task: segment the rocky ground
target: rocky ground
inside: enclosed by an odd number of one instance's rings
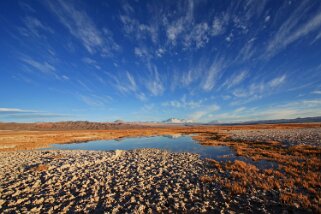
[[[176,154],[158,150],[146,149],[128,152],[124,151],[108,152],[70,151],[37,151],[2,153],[0,155],[0,213],[7,213],[19,211],[26,212],[99,212],[103,210],[117,213],[126,211],[149,212],[173,210],[192,211],[192,212],[214,210],[218,203],[212,200],[214,193],[204,188],[198,178],[202,174],[207,173],[202,162],[197,155],[189,154]]]
[[[299,144],[317,146],[321,146],[321,128],[300,128],[296,129],[265,129],[233,130],[229,130],[228,133],[233,140],[252,141],[267,141],[272,140],[281,142],[289,146],[297,145]]]
[[[17,212],[28,213],[55,213],[94,212],[99,213],[103,211],[110,213],[125,213],[186,212],[190,213],[235,211],[256,212],[268,212],[272,205],[279,205],[275,202],[267,199],[263,200],[255,196],[255,194],[263,195],[259,191],[252,195],[247,197],[235,195],[232,197],[225,194],[216,183],[203,183],[199,177],[216,173],[214,169],[210,167],[206,161],[199,159],[198,155],[187,153],[172,153],[156,149],[143,149],[141,150],[108,152],[86,151],[40,151],[6,152],[0,153],[0,213],[13,213]]]

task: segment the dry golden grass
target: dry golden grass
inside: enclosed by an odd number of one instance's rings
[[[49,167],[47,165],[41,164],[39,164],[31,168],[31,170],[40,172],[45,171],[47,171]]]
[[[229,137],[227,135],[222,133],[222,131],[252,129],[281,129],[298,128],[321,127],[321,123],[312,123],[310,124],[300,124],[260,125],[227,126],[193,126],[189,127],[183,126],[169,126],[155,127],[147,126],[144,128],[117,129],[103,130],[88,130],[48,131],[33,131],[15,130],[17,131],[4,130],[0,132],[0,151],[6,151],[27,150],[41,148],[46,148],[52,144],[67,143],[80,142],[94,140],[104,140],[128,137],[148,136],[170,134],[190,134],[188,133],[199,134],[193,137],[203,144],[216,145],[231,145],[227,142],[223,142]],[[241,156],[244,149],[241,142],[238,145],[236,152]]]
[[[254,165],[237,160],[233,162],[220,163],[216,161],[209,161],[214,167],[220,169],[220,173],[212,177],[212,181],[208,177],[205,182],[217,182],[219,183],[231,192],[231,194],[238,194],[249,193],[259,189],[267,191],[274,190],[278,192],[280,201],[285,204],[293,206],[299,206],[305,208],[310,208],[317,212],[321,212],[321,148],[319,147],[302,145],[287,147],[282,146],[279,142],[257,142],[233,141],[226,135],[218,134],[214,134],[214,138],[210,133],[208,133],[194,137],[202,143],[209,145],[226,145],[230,146],[235,150],[237,155],[244,156],[249,158],[255,161],[264,160],[272,161],[278,163],[278,168],[274,169],[260,170]]]

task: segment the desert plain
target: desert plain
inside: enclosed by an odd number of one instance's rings
[[[321,123],[291,124],[237,125],[233,126],[190,126],[146,124],[107,124],[78,122],[68,123],[5,124],[0,124],[0,213],[21,213],[99,213],[103,212],[114,213],[229,213],[237,212],[254,213],[278,213],[282,212],[321,213]],[[105,151],[45,150],[53,144],[58,144],[148,136],[171,135],[176,134],[193,134],[192,138],[202,145],[213,146],[229,146],[239,158],[222,161],[200,158],[198,154],[186,153],[175,153],[158,149],[148,149]],[[273,162],[273,168],[261,167],[260,163]]]

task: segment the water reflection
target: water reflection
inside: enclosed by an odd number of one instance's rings
[[[199,154],[201,158],[211,158],[220,161],[228,161],[241,160],[253,164],[262,169],[273,168],[277,167],[277,164],[275,162],[267,161],[252,161],[251,159],[235,155],[234,151],[228,146],[215,146],[201,145],[196,141],[192,139],[191,135],[173,134],[175,135],[170,135],[147,137],[120,138],[113,140],[103,140],[66,144],[54,144],[51,149],[74,150],[98,150],[102,151],[113,150],[130,150],[144,148],[154,148],[167,150],[173,152],[187,152]]]
[[[113,140],[102,140],[85,142],[81,143],[63,144],[54,144],[52,149],[75,150],[104,150],[102,151],[119,149],[122,150],[129,150],[143,148],[153,148],[164,149],[173,152],[188,152],[200,154],[201,158],[207,158],[224,159],[224,156],[234,156],[234,154],[230,147],[224,146],[205,146],[200,144],[193,140],[191,136],[189,136],[178,134],[173,135],[158,136],[148,137],[126,138],[121,138]]]

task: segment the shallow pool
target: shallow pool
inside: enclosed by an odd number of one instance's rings
[[[200,154],[201,157],[203,158],[226,159],[226,157],[230,157],[234,154],[230,147],[224,146],[205,146],[200,144],[193,140],[191,136],[168,135],[168,136],[139,137],[133,138],[125,138],[113,140],[103,140],[84,142],[79,143],[63,144],[54,144],[50,149],[76,150],[98,150],[102,151],[109,150],[130,150],[144,148],[153,148],[164,149],[173,152],[188,152]]]

